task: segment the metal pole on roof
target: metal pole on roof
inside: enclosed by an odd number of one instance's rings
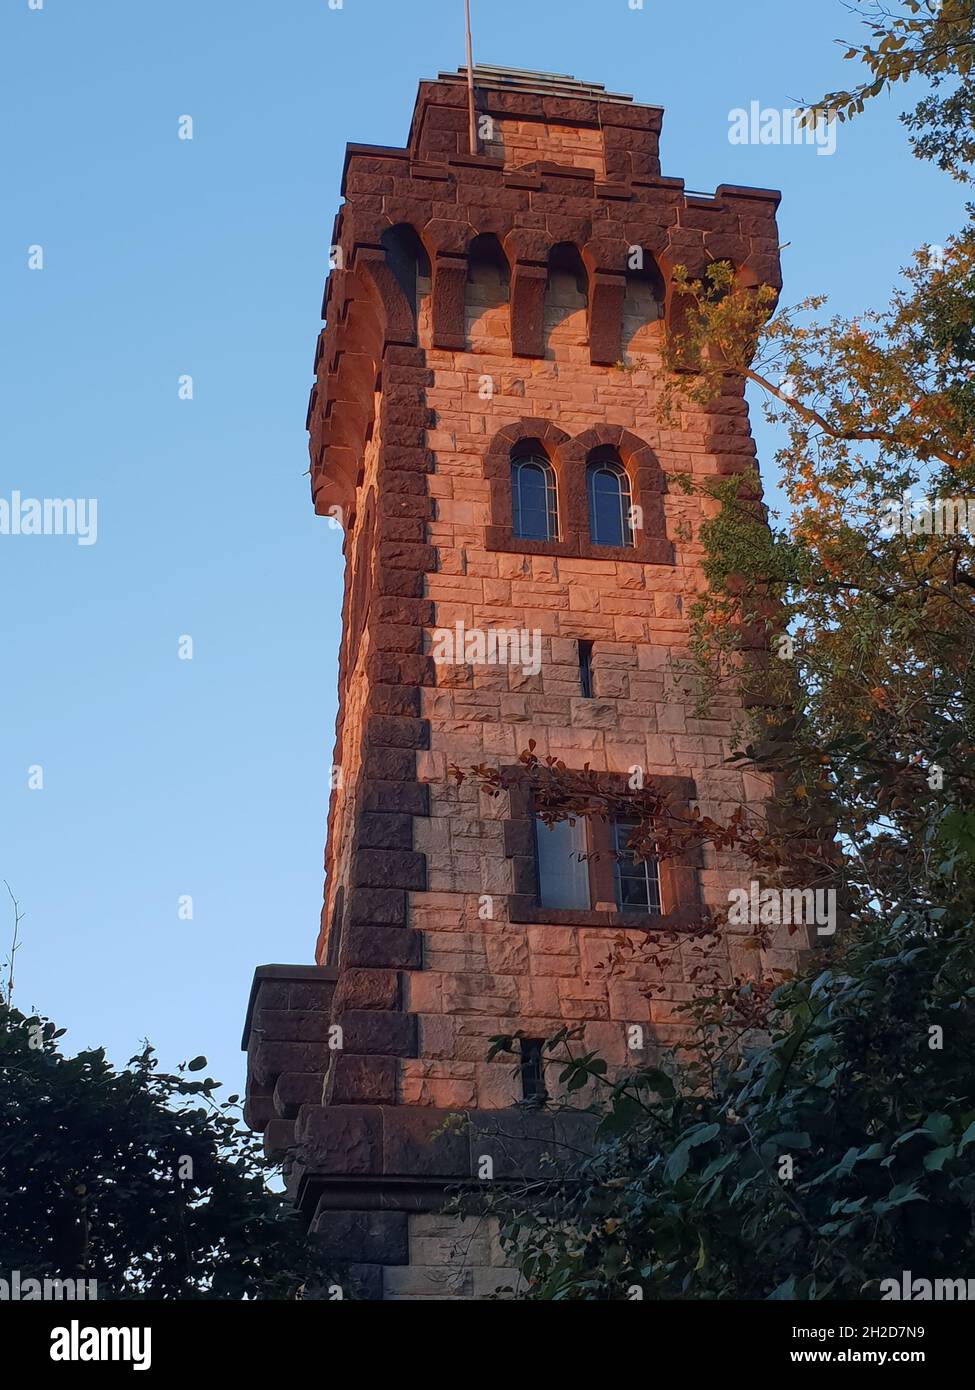
[[[470,153],[475,155],[478,151],[478,143],[475,112],[473,64],[470,0],[465,0],[466,40],[466,47],[469,117],[469,139]]]

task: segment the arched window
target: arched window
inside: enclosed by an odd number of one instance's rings
[[[515,538],[536,541],[556,541],[559,536],[556,483],[553,469],[539,447],[530,452],[514,456],[511,461],[512,533]]]
[[[589,519],[589,536],[592,544],[618,547],[634,545],[630,522],[631,496],[628,477],[623,467],[611,452],[600,450],[591,455],[587,467],[587,488]]]

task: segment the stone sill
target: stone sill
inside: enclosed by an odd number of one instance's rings
[[[699,924],[700,913],[688,908],[681,908],[665,913],[651,915],[631,912],[591,910],[557,909],[541,906],[518,895],[510,895],[508,901],[508,916],[511,923],[575,927],[591,927],[613,929],[629,929],[644,932],[659,932],[682,931]]]
[[[575,558],[644,564],[675,565],[675,555],[673,543],[663,538],[647,538],[636,546],[600,546],[579,538],[554,541],[536,541],[519,539],[504,533],[504,527],[487,526],[485,549],[491,552],[505,552],[532,555]]]

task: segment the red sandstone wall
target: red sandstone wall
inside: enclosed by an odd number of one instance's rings
[[[699,720],[670,663],[688,657],[686,612],[704,582],[698,565],[700,501],[672,490],[664,501],[667,535],[677,540],[675,565],[487,552],[484,531],[492,515],[482,457],[496,431],[527,416],[550,420],[572,435],[602,424],[626,426],[652,447],[666,474],[714,475],[718,461],[706,448],[707,420],[691,411],[676,429],[662,428],[658,420],[661,320],[635,326],[643,346],[643,364],[633,372],[590,365],[584,303],[573,284],[556,283],[550,296],[545,360],[511,363],[503,312],[490,312],[490,335],[475,322],[471,352],[427,354],[435,379],[426,399],[438,418],[427,438],[436,460],[428,485],[436,501],[436,520],[427,528],[439,562],[425,584],[440,627],[539,629],[543,635],[543,665],[537,676],[506,667],[437,667],[437,686],[423,689],[422,711],[431,728],[430,751],[417,753],[418,777],[431,787],[431,817],[415,821],[415,847],[427,853],[429,891],[411,894],[411,924],[424,933],[424,969],[408,976],[407,1007],[419,1016],[419,1056],[402,1064],[402,1100],[445,1107],[508,1105],[520,1097],[509,1059],[485,1062],[490,1036],[520,1029],[530,1036],[549,1037],[564,1021],[585,1022],[584,1043],[617,1064],[626,1061],[626,1024],[651,1022],[655,1044],[664,1048],[686,1034],[674,1007],[691,996],[689,949],[675,951],[660,993],[649,1004],[640,987],[655,974],[647,966],[613,974],[605,969],[618,928],[512,924],[507,919],[507,895],[515,891],[500,828],[506,806],[448,779],[450,765],[512,764],[529,742],[575,767],[694,776],[705,814],[728,814],[745,796],[741,775],[721,767],[730,750],[733,710],[715,711],[720,717]],[[707,858],[699,879],[706,904],[727,905],[727,890],[741,882],[741,869]],[[579,698],[577,639],[594,640],[594,699]],[[748,950],[732,947],[733,969],[750,973]],[[498,383],[490,402],[478,395],[485,374]],[[494,919],[479,918],[480,899],[494,897]],[[747,436],[744,405],[730,416]]]
[[[330,810],[325,928],[337,885],[347,887],[350,917],[336,1002],[352,1036],[332,1100],[492,1108],[519,1098],[510,1060],[485,1061],[490,1035],[517,1031],[544,1038],[565,1020],[585,1024],[585,1043],[619,1064],[626,1059],[626,1024],[648,1024],[652,1049],[667,1049],[684,1034],[674,1010],[691,995],[692,947],[677,947],[662,973],[642,964],[621,975],[603,969],[620,926],[511,920],[526,890],[505,837],[510,808],[448,778],[450,764],[511,764],[529,740],[573,766],[693,779],[703,812],[720,815],[763,790],[723,767],[736,710],[722,707],[700,721],[670,663],[686,654],[688,607],[701,585],[698,501],[664,485],[677,472],[700,478],[747,467],[754,455],[744,402],[734,393],[667,426],[658,419],[662,340],[680,315],[665,277],[675,263],[700,273],[709,260],[731,258],[744,283],[778,283],[773,195],[721,189],[714,200],[686,197],[679,182],[658,177],[659,110],[498,93],[483,97],[495,120],[493,139],[476,159],[463,154],[464,98],[456,83],[423,84],[408,152],[351,150],[337,233],[342,265],[331,277],[310,413],[313,489],[320,512],[337,502],[355,519],[347,539],[346,636],[337,752],[344,779]],[[593,429],[632,441],[635,474],[654,481],[655,539],[639,556],[601,558],[584,546],[548,554],[504,545],[491,478],[506,467],[497,432],[526,420],[541,422],[566,443]],[[474,629],[523,627],[544,634],[540,674],[498,667],[435,667],[429,656],[432,631],[459,621]],[[415,315],[391,267],[383,235],[404,222],[416,228],[432,266],[418,281]],[[721,906],[743,877],[733,861],[706,856],[695,877],[701,900]],[[467,249],[477,233],[497,234],[508,270],[468,265]],[[662,303],[648,282],[625,278],[627,249],[636,243],[661,270]],[[552,245],[569,241],[583,253],[588,283],[545,265]],[[575,642],[594,640],[594,699],[579,698]],[[372,549],[359,555],[369,492],[378,517]],[[727,951],[727,969],[751,973],[745,936]],[[580,470],[567,454],[560,480]],[[494,899],[491,917],[479,914],[485,894]],[[366,607],[363,630],[347,633]],[[648,1003],[644,986],[664,986]]]
[[[597,129],[566,128],[537,121],[495,119],[482,143],[483,154],[504,160],[506,168],[518,169],[541,160],[569,164],[574,167],[590,169],[600,177],[606,177],[606,163],[604,131]]]

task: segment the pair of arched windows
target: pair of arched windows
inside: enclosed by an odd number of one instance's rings
[[[597,449],[590,454],[586,464],[586,488],[589,538],[591,545],[628,547],[633,545],[630,483],[626,471],[612,449]],[[513,456],[511,462],[512,529],[514,538],[531,541],[558,541],[560,537],[558,494],[555,472],[541,449]]]

